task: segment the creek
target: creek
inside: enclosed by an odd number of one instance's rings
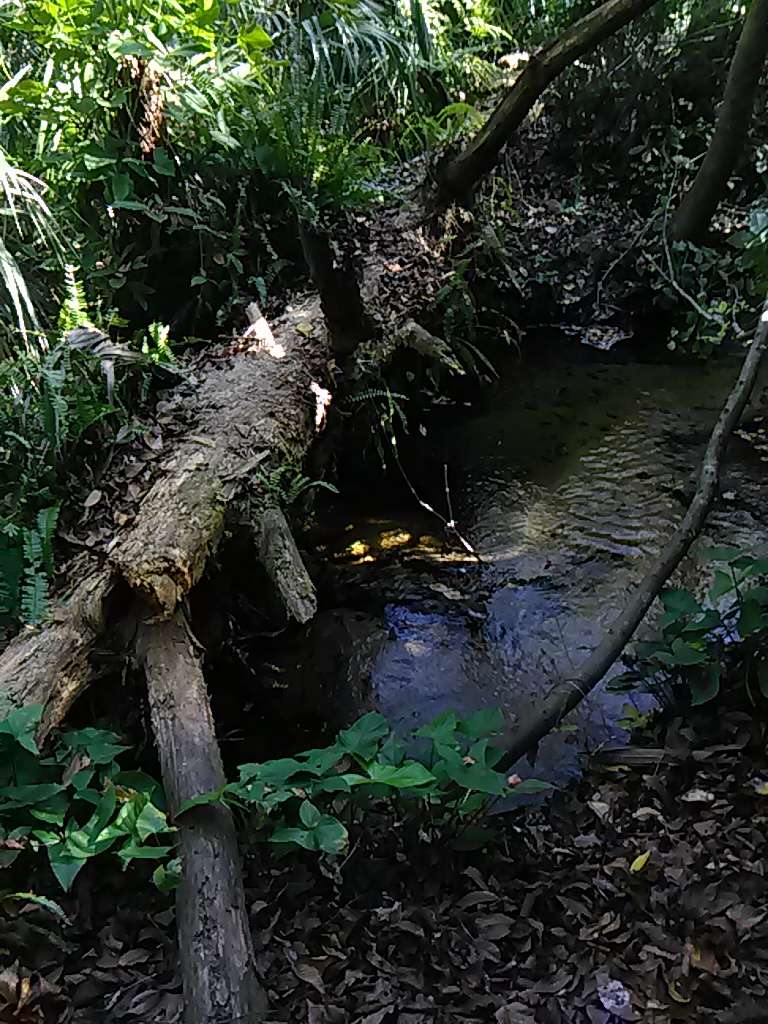
[[[281,686],[300,689],[299,703],[337,708],[346,719],[373,706],[404,732],[449,708],[465,713],[483,706],[501,706],[511,729],[534,709],[552,682],[584,661],[683,515],[708,435],[739,365],[727,356],[701,364],[654,363],[591,350],[560,340],[522,361],[509,359],[497,382],[474,405],[444,410],[403,460],[411,488],[446,519],[453,519],[480,559],[467,552],[458,536],[390,476],[349,501],[341,497],[326,507],[303,543],[318,573],[323,608],[301,643],[284,644],[270,655],[270,668],[282,674]],[[761,424],[768,392],[763,379],[732,445],[722,479],[722,496],[703,535],[674,581],[700,590],[709,574],[701,552],[711,543],[729,543],[762,553],[768,534],[763,486],[768,455]],[[567,726],[542,741],[534,774],[560,784],[578,772],[581,754],[627,738],[619,724],[626,702],[647,708],[649,696],[612,693],[603,685],[572,714]]]

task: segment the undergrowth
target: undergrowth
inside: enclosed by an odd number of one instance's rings
[[[353,849],[371,852],[371,819],[388,817],[409,843],[446,843],[457,849],[476,849],[493,841],[495,831],[486,817],[490,808],[503,798],[543,793],[552,787],[533,778],[524,781],[494,769],[504,752],[490,742],[504,727],[500,711],[481,711],[463,721],[450,711],[415,732],[409,751],[380,714],[370,713],[339,733],[333,745],[266,762],[240,765],[238,781],[184,803],[172,824],[167,817],[160,784],[143,772],[122,770],[118,761],[127,750],[115,733],[92,728],[59,733],[46,752],[39,751],[35,738],[42,707],[34,706],[12,711],[0,723],[0,866],[17,874],[32,869],[37,856],[44,854],[59,885],[67,891],[86,862],[105,854],[117,855],[125,869],[135,861],[155,862],[154,882],[163,890],[173,886],[180,876],[175,844],[176,824],[196,807],[223,801],[244,818],[250,837],[282,852],[300,848],[337,859]]]

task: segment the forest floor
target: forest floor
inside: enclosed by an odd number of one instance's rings
[[[679,719],[651,728],[642,741],[666,753],[643,767],[593,764],[575,788],[557,793],[545,806],[520,810],[501,819],[501,840],[486,851],[461,855],[423,843],[409,849],[398,841],[396,822],[383,822],[380,858],[351,852],[340,869],[307,856],[279,861],[252,848],[247,859],[247,895],[259,970],[267,983],[272,1009],[269,1020],[329,1024],[432,1024],[436,1022],[531,1024],[702,1021],[736,1024],[764,1021],[768,987],[768,891],[763,858],[768,799],[761,726],[745,711],[730,710],[686,723]],[[70,919],[63,928],[32,903],[4,922],[4,966],[0,974],[0,1021],[29,1024],[46,1022],[171,1024],[182,1019],[181,985],[176,969],[171,900],[134,878],[128,890],[119,870],[110,878],[102,864],[84,869],[72,899],[63,902]]]
[[[669,722],[643,741],[667,752],[649,767],[592,764],[576,787],[556,794],[545,806],[517,811],[500,821],[501,841],[484,852],[458,854],[436,845],[404,846],[393,820],[380,824],[381,855],[372,859],[353,848],[341,867],[300,855],[279,862],[256,847],[247,851],[247,896],[259,972],[267,983],[272,1020],[324,1024],[563,1024],[716,1020],[720,1024],[763,1023],[768,999],[768,888],[762,856],[768,813],[763,728],[741,708],[694,723]],[[439,296],[462,251],[470,261],[468,273],[483,277],[489,304],[506,292],[511,341],[515,339],[517,309],[567,320],[593,344],[609,347],[626,328],[619,301],[647,287],[635,276],[642,221],[608,190],[588,198],[538,156],[546,141],[532,132],[525,140],[525,181],[511,165],[480,202],[484,226],[463,246],[463,227],[431,244],[428,227],[416,224],[406,236],[398,219],[371,222],[364,256],[379,270],[369,283],[385,323],[393,310],[431,309],[436,323],[444,313]],[[63,925],[33,901],[0,910],[0,1024],[168,1023],[181,1021],[183,1006],[176,957],[172,898],[158,893],[135,866],[129,879],[99,862],[82,870],[72,896],[59,901],[68,915]],[[190,428],[170,394],[137,427],[129,448],[90,481],[83,511],[64,538],[77,553],[97,551],[133,520],[167,450]]]

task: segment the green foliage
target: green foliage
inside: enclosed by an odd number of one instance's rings
[[[693,706],[706,704],[718,697],[725,677],[743,687],[749,701],[754,705],[758,692],[768,700],[768,664],[764,652],[765,639],[768,634],[768,559],[753,557],[734,547],[718,547],[706,553],[708,558],[717,565],[706,599],[701,601],[686,589],[667,590],[660,596],[665,611],[659,623],[660,633],[658,639],[637,645],[632,669],[611,683],[612,689],[625,689],[640,685],[673,699],[684,694]]]
[[[52,546],[60,502],[66,491],[66,473],[80,440],[115,409],[108,403],[97,362],[84,353],[70,351],[62,332],[90,320],[82,289],[70,266],[66,271],[64,298],[59,316],[60,333],[49,343],[17,351],[0,363],[0,623],[6,624],[18,620],[34,625],[44,620],[48,610],[48,591],[54,568]]]
[[[310,490],[319,488],[338,493],[334,485],[325,480],[312,480],[303,474],[300,467],[290,461],[281,464],[270,470],[258,469],[255,474],[258,489],[263,495],[267,495],[274,502],[285,508],[289,507]]]
[[[410,755],[405,744],[398,740],[381,714],[369,713],[338,734],[335,744],[273,761],[240,765],[239,779],[220,790],[192,799],[180,809],[180,815],[193,807],[222,800],[250,812],[261,837],[278,846],[293,846],[334,855],[348,850],[351,829],[358,843],[364,838],[367,819],[387,807],[407,833],[431,842],[442,839],[464,849],[485,844],[493,832],[480,824],[492,804],[501,799],[545,792],[552,787],[535,779],[521,781],[495,769],[504,752],[490,743],[501,731],[505,722],[499,710],[483,710],[463,721],[449,711],[413,734],[419,752]]]
[[[0,867],[7,871],[17,860],[25,863],[44,852],[61,889],[69,890],[76,877],[88,861],[107,852],[117,856],[125,869],[136,860],[161,860],[155,875],[159,888],[168,888],[178,876],[178,865],[172,857],[175,831],[169,824],[162,809],[162,795],[156,782],[139,772],[122,772],[117,760],[127,749],[115,734],[91,727],[59,734],[49,755],[41,756],[34,738],[43,707],[30,706],[10,712],[0,723]]]

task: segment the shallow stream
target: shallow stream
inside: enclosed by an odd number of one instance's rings
[[[327,512],[308,541],[324,566],[325,609],[311,633],[298,670],[313,675],[319,692],[338,692],[340,681],[328,678],[342,663],[357,705],[378,707],[403,731],[448,708],[465,711],[488,705],[503,707],[511,728],[533,710],[553,681],[585,659],[684,513],[704,444],[738,367],[730,360],[683,366],[629,362],[560,346],[555,354],[510,365],[476,408],[456,408],[429,430],[422,453],[407,469],[413,489],[447,519],[453,518],[482,561],[472,558],[452,531],[408,496],[388,505],[380,490],[354,509],[340,501]],[[760,422],[766,393],[764,382],[756,392],[742,435],[734,440],[722,484],[723,498],[711,516],[705,536],[678,575],[687,586],[702,586],[706,570],[697,554],[709,541],[728,542],[762,550],[768,537],[762,487],[768,457]],[[535,774],[563,782],[577,770],[580,753],[626,736],[617,723],[628,698],[601,688],[572,715],[566,728],[542,742]],[[342,644],[332,670],[327,650]]]

